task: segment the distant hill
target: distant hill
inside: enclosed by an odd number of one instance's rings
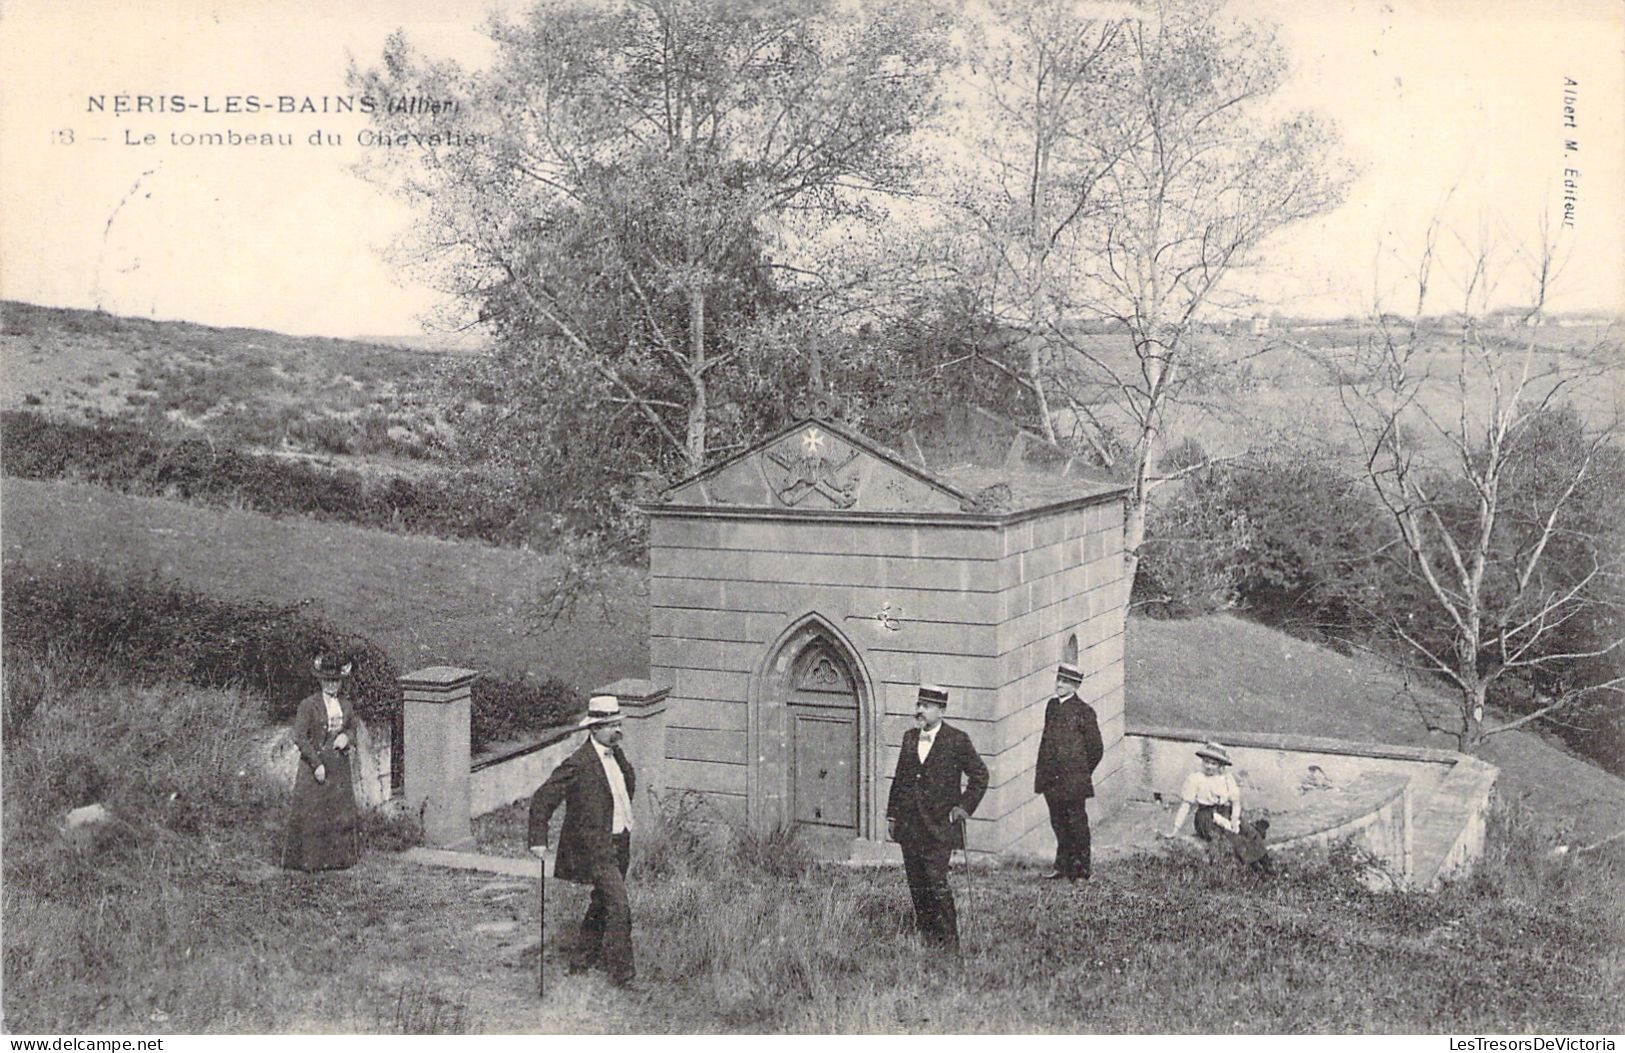
[[[461,333],[430,334],[358,335],[354,339],[359,342],[432,353],[474,355],[486,353],[491,348],[491,339],[487,334]]]
[[[96,311],[45,307],[6,300],[0,307],[0,365],[5,370],[0,409],[26,409],[77,418],[105,414],[193,429],[230,445],[296,455],[372,457],[405,462],[424,458],[445,426],[446,380],[467,366],[465,355],[377,342],[287,335],[270,331],[120,317]]]

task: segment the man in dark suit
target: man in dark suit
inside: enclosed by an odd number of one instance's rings
[[[905,871],[913,902],[916,926],[928,942],[958,951],[957,915],[947,876],[952,849],[963,846],[964,823],[975,810],[988,787],[988,771],[966,733],[943,722],[949,692],[935,685],[920,685],[916,710],[917,726],[905,733],[887,805],[887,833],[902,846]]]
[[[1103,744],[1095,711],[1078,697],[1077,688],[1083,679],[1080,669],[1069,663],[1062,663],[1057,670],[1056,693],[1047,703],[1035,774],[1035,792],[1045,797],[1057,843],[1055,867],[1048,879],[1088,880],[1091,868],[1091,847],[1086,802],[1094,793],[1092,776],[1103,755]]]
[[[632,987],[635,973],[631,940],[631,914],[624,878],[628,870],[635,771],[618,744],[622,737],[621,716],[616,696],[593,696],[580,726],[589,729],[589,740],[562,762],[532,797],[529,818],[529,850],[547,863],[549,822],[561,802],[565,808],[553,873],[559,879],[593,886],[571,970],[575,973],[601,964],[617,986]]]

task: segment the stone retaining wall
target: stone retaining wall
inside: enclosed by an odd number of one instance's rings
[[[559,763],[583,741],[574,727],[567,726],[548,730],[535,742],[498,750],[473,759],[470,775],[470,816],[477,817],[530,797]]]
[[[1373,744],[1317,737],[1156,727],[1130,727],[1125,738],[1128,775],[1124,785],[1132,799],[1177,802],[1185,776],[1199,767],[1193,751],[1205,741],[1221,741],[1231,757],[1247,815],[1267,814],[1272,821],[1271,840],[1276,849],[1323,848],[1345,840],[1368,851],[1381,862],[1395,883],[1424,889],[1467,872],[1482,851],[1484,827],[1497,770],[1484,762],[1453,751]]]

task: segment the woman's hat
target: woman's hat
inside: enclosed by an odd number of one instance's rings
[[[617,695],[597,695],[590,698],[586,715],[579,721],[578,728],[585,728],[621,722],[622,718]]]
[[[1213,761],[1224,766],[1229,766],[1233,763],[1224,747],[1214,742],[1206,742],[1196,752],[1196,756]]]
[[[918,691],[918,703],[931,704],[945,709],[948,705],[949,693],[946,688],[933,684],[920,684]]]
[[[316,677],[321,680],[347,679],[352,675],[353,663],[350,659],[327,653],[322,653],[317,655],[313,661],[313,668]]]

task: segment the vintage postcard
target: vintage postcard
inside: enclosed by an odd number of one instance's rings
[[[1532,1035],[1600,1051],[1625,1027],[1625,819],[1625,7],[1601,0],[1123,0],[243,0],[12,0],[0,8],[0,524],[4,689],[3,1028],[13,1036],[683,1034],[1452,1035]]]

